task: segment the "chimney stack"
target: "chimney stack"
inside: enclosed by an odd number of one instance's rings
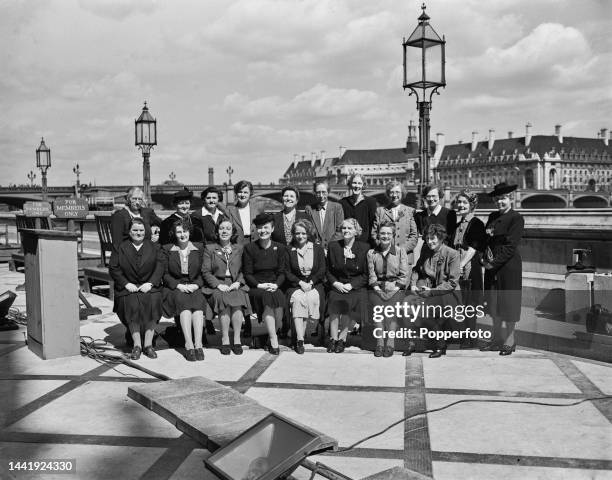
[[[210,167],[208,169],[208,184],[210,185],[214,185],[214,168]]]
[[[437,133],[436,136],[436,151],[440,151],[444,148],[445,144],[445,135],[442,133]]]
[[[298,160],[298,154],[293,154],[293,169],[295,169],[297,168]]]
[[[555,125],[555,134],[558,138],[559,143],[561,144],[563,143],[562,126],[560,125]]]
[[[495,140],[495,130],[493,129],[489,129],[488,148],[490,151],[494,148],[493,147]]]
[[[609,144],[608,128],[602,128],[601,131],[601,136],[603,140],[605,145],[608,146]]]
[[[531,136],[532,138],[531,131],[532,125],[529,121],[526,125],[525,144],[525,146],[529,146],[531,141]]]
[[[477,146],[477,138],[476,138],[478,133],[477,131],[473,131],[472,133],[472,137],[471,150],[473,152],[476,150]]]
[[[508,138],[511,139],[513,138],[513,131],[508,131]]]

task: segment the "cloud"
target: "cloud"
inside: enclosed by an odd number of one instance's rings
[[[85,10],[93,14],[104,18],[116,20],[122,20],[128,17],[139,14],[149,14],[157,9],[157,0],[79,0],[79,5]]]

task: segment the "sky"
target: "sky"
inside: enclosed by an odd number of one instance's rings
[[[42,136],[51,150],[52,166],[47,177],[50,187],[75,183],[74,166],[79,163],[82,183],[102,185],[142,184],[142,156],[134,144],[134,125],[145,100],[158,123],[158,144],[151,153],[151,184],[163,183],[173,171],[178,182],[207,184],[209,167],[215,168],[215,183],[227,181],[226,167],[234,169],[232,181],[277,182],[296,155],[338,156],[340,146],[352,149],[396,148],[405,145],[410,120],[419,123],[415,97],[402,90],[402,40],[417,27],[422,1],[402,0],[6,0],[0,2],[0,185],[28,183],[27,174],[35,169],[35,152]],[[523,137],[527,121],[533,125],[532,134],[553,134],[556,123],[562,125],[563,135],[596,138],[598,130],[612,126],[612,0],[431,0],[425,3],[434,29],[446,38],[446,88],[432,99],[431,136],[444,132],[446,144],[471,140],[473,130],[484,140],[492,127],[500,139],[509,131]]]

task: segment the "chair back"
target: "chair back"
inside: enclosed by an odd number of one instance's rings
[[[106,257],[106,253],[112,253],[113,249],[112,237],[111,232],[111,217],[109,216],[96,215],[95,218],[97,231],[98,233],[101,251],[102,266],[106,267],[108,266],[108,262]]]
[[[18,214],[15,216],[16,222],[16,226],[18,243],[21,243],[20,230],[25,229],[37,229],[50,230],[52,229],[52,225],[49,217],[44,216],[38,217],[30,217],[22,214]]]

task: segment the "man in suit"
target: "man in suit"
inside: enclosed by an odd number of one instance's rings
[[[131,187],[126,194],[126,203],[124,207],[114,212],[111,217],[111,233],[113,246],[115,251],[123,241],[129,239],[129,227],[130,223],[133,218],[141,218],[145,226],[145,239],[151,239],[151,225],[161,226],[162,221],[151,208],[145,207],[144,193],[140,187]]]
[[[320,244],[324,249],[327,252],[329,242],[341,239],[340,227],[344,219],[344,215],[342,207],[339,203],[328,201],[329,186],[326,180],[315,181],[313,188],[314,192],[317,199],[316,203],[306,206],[305,213],[312,222],[315,228],[314,237],[315,243]]]

